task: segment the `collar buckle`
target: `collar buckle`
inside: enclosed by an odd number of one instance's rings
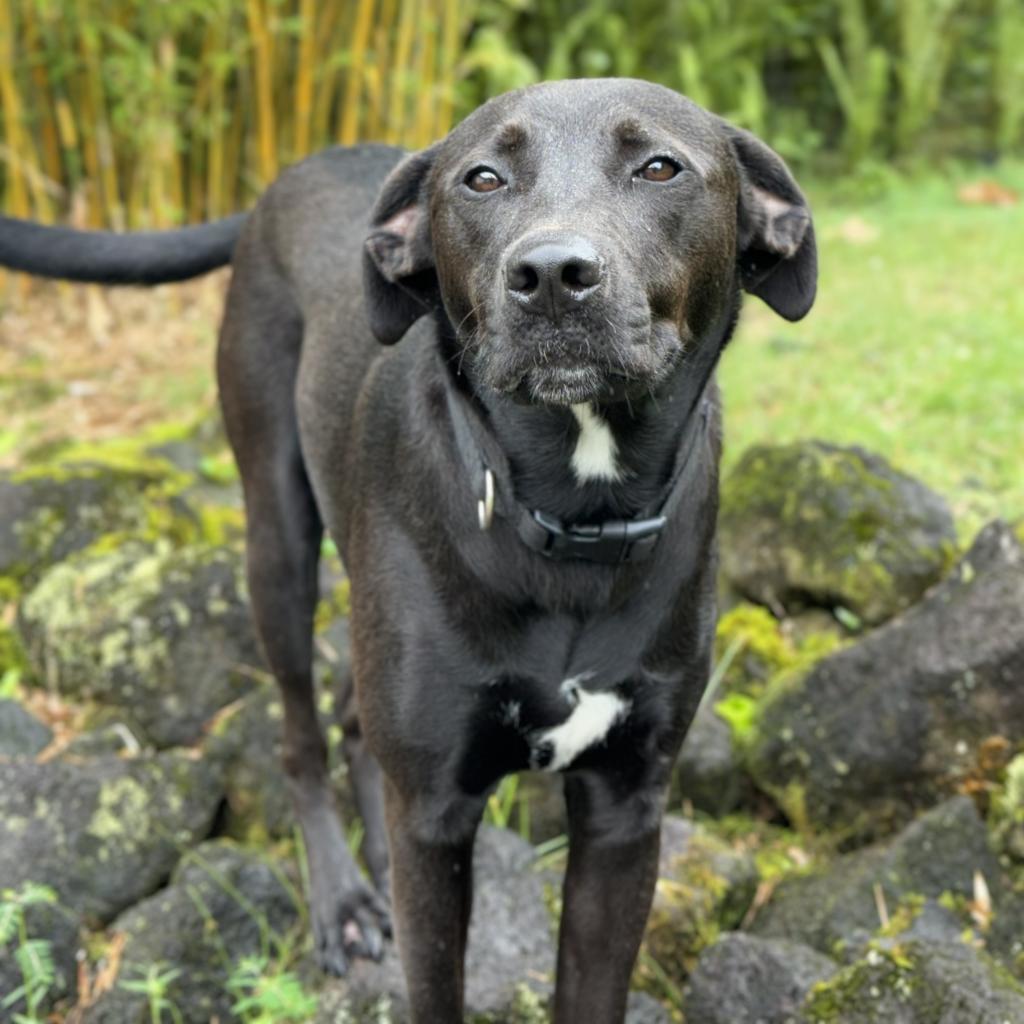
[[[611,520],[591,525],[566,525],[556,518],[534,509],[531,516],[543,532],[541,545],[536,548],[545,556],[556,560],[575,559],[607,564],[642,561],[651,555],[666,521],[664,515],[640,520]]]

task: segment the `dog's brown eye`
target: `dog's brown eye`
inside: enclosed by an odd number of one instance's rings
[[[651,160],[638,171],[636,176],[648,181],[657,182],[664,182],[672,179],[680,172],[681,168],[676,162],[664,157],[659,157]]]
[[[477,167],[466,176],[465,183],[473,192],[483,193],[493,192],[502,187],[505,183],[501,177],[492,169],[485,167]]]

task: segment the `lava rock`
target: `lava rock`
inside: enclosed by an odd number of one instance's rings
[[[887,948],[873,948],[861,959],[813,988],[797,1021],[801,1024],[951,1024],[1018,1024],[1024,1020],[1024,990],[983,953],[959,942],[941,943],[916,940]]]
[[[183,754],[170,752],[127,760],[111,757],[88,762],[53,761],[40,764],[26,760],[0,761],[0,889],[16,888],[28,881],[48,885],[56,891],[59,904],[90,924],[105,922],[158,887],[177,862],[183,849],[207,834],[222,796],[219,774],[209,763]]]
[[[794,942],[783,940],[769,940],[737,932],[725,935],[703,952],[691,977],[684,1003],[685,1019],[702,1024],[789,1024],[812,986],[831,977],[838,968],[833,961],[814,950]]]
[[[117,980],[130,982],[144,976],[151,965],[159,964],[162,972],[179,971],[167,987],[165,997],[175,1006],[183,1024],[208,1024],[209,1020],[232,1020],[232,1004],[247,993],[237,985],[247,977],[259,980],[261,959],[281,947],[299,918],[294,893],[284,881],[283,868],[223,840],[205,843],[186,853],[165,888],[120,915],[112,925],[111,932],[122,938]],[[149,1019],[150,1009],[146,995],[116,985],[89,1007],[84,1016],[85,1024],[141,1024]],[[243,958],[254,958],[252,971],[239,966]],[[316,1001],[308,997],[311,1013]]]
[[[711,706],[704,705],[697,713],[684,741],[674,769],[672,803],[687,799],[697,809],[718,817],[733,811],[752,796],[753,787],[741,756],[734,743],[732,729]]]
[[[737,851],[703,827],[671,815],[665,817],[662,827],[659,875],[644,941],[644,949],[671,979],[682,982],[687,977],[702,950],[715,941],[721,931],[739,926],[757,889],[758,875],[753,859],[749,854]]]
[[[758,446],[748,450],[724,483],[719,524],[722,569],[727,582],[744,597],[789,613],[809,604],[824,607],[843,606],[868,624],[880,623],[915,602],[947,569],[956,544],[953,520],[945,500],[917,481],[894,469],[881,458],[857,448],[843,448],[814,440],[779,446]]]
[[[933,805],[971,773],[979,747],[989,736],[1024,736],[1024,549],[1006,524],[995,522],[983,529],[957,570],[913,609],[849,647],[823,660],[805,676],[770,691],[761,707],[747,763],[756,782],[777,800],[798,826],[840,828],[853,835],[877,835],[909,820],[917,810]]]
[[[998,900],[1000,875],[998,862],[989,846],[986,829],[972,802],[966,797],[955,797],[919,818],[891,840],[840,856],[822,871],[783,880],[753,921],[752,931],[760,936],[796,940],[831,955],[839,955],[845,947],[859,950],[882,925],[881,913],[893,917],[906,902],[949,895],[973,899],[975,872],[980,872]]]
[[[14,700],[2,699],[0,703],[0,758],[32,757],[46,747],[52,739],[52,731]]]
[[[246,600],[241,556],[232,550],[202,545],[178,548],[129,544],[108,552],[81,556],[50,569],[21,603],[19,622],[26,652],[38,677],[62,695],[80,701],[94,701],[125,724],[139,738],[160,747],[191,744],[202,736],[204,726],[214,713],[252,688],[262,663]]]

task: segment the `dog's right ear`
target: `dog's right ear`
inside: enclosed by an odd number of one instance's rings
[[[400,340],[414,322],[438,304],[439,295],[430,230],[426,183],[436,152],[436,145],[407,157],[387,176],[371,215],[369,232],[364,243],[363,258],[364,300],[371,330],[380,343],[390,345]]]

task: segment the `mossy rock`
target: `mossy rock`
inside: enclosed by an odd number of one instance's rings
[[[813,440],[779,446],[759,446],[749,449],[724,482],[719,527],[723,575],[735,591],[778,612],[792,612],[806,606],[844,608],[869,625],[882,622],[914,603],[950,567],[957,539],[947,502],[919,482],[894,469],[881,458],[857,448],[845,448]]]
[[[208,833],[223,795],[218,770],[208,762],[176,751],[129,760],[113,757],[87,762],[53,761],[41,764],[24,760],[0,761],[0,890],[33,881],[52,886],[61,905],[89,923],[103,923],[155,889],[168,876],[184,849]]]
[[[899,915],[901,908],[921,907],[927,899],[965,905],[974,898],[975,874],[980,873],[987,883],[998,913],[1004,897],[999,865],[989,845],[986,829],[972,802],[966,797],[955,797],[919,818],[892,839],[841,856],[821,870],[781,881],[767,904],[758,911],[752,926],[753,932],[764,937],[789,939],[803,943],[829,955],[840,955],[844,949],[860,949],[882,926],[880,904],[892,920],[912,927],[914,913],[908,913],[904,922]]]
[[[128,465],[117,462],[92,461],[45,463],[17,472],[0,475],[0,574],[29,586],[50,566],[106,538],[166,539],[175,544],[197,540],[203,532],[200,518],[182,495],[189,479],[161,460],[139,460]]]
[[[722,932],[739,925],[755,894],[758,877],[753,857],[738,851],[700,825],[670,815],[664,818],[658,880],[644,940],[644,951],[673,982],[682,983],[692,970],[700,953],[715,942]],[[660,979],[652,977],[642,960],[636,974],[637,984],[651,992],[659,991]]]
[[[282,866],[224,840],[205,843],[186,853],[165,888],[129,909],[113,922],[110,933],[124,938],[118,956],[117,985],[86,1009],[84,1024],[146,1024],[151,1019],[149,1002],[144,994],[127,989],[121,984],[140,980],[156,964],[162,972],[179,971],[166,988],[166,997],[176,1008],[174,1019],[186,1024],[208,1024],[209,1020],[233,1020],[232,1004],[245,995],[245,989],[230,990],[229,981],[264,974],[254,966],[261,963],[266,971],[295,946],[299,919],[298,892]],[[296,1010],[306,1006],[304,1015],[277,1019],[302,1024],[315,1007],[315,997],[309,993],[296,999]],[[239,966],[245,957],[253,960],[254,972]]]
[[[812,986],[833,976],[838,969],[835,963],[815,950],[794,942],[765,939],[739,932],[726,933],[702,954],[688,986],[684,1003],[685,1020],[704,1024],[789,1024]]]
[[[195,743],[212,714],[252,689],[262,665],[246,599],[241,556],[236,551],[203,545],[178,548],[129,544],[114,551],[84,554],[50,569],[20,604],[20,630],[36,677],[65,697],[102,705],[108,715],[125,723],[142,740],[160,747]]]
[[[1024,1020],[1024,989],[982,952],[959,942],[943,943],[916,940],[872,947],[863,958],[812,989],[797,1020],[799,1024],[934,1024],[1018,1024]]]
[[[983,530],[959,567],[912,610],[817,664],[808,674],[769,688],[752,723],[747,765],[757,784],[776,799],[797,826],[867,838],[895,830],[922,809],[936,804],[972,775],[980,750],[995,737],[1015,738],[1024,734],[1024,591],[1024,550],[1006,525],[994,522]]]

